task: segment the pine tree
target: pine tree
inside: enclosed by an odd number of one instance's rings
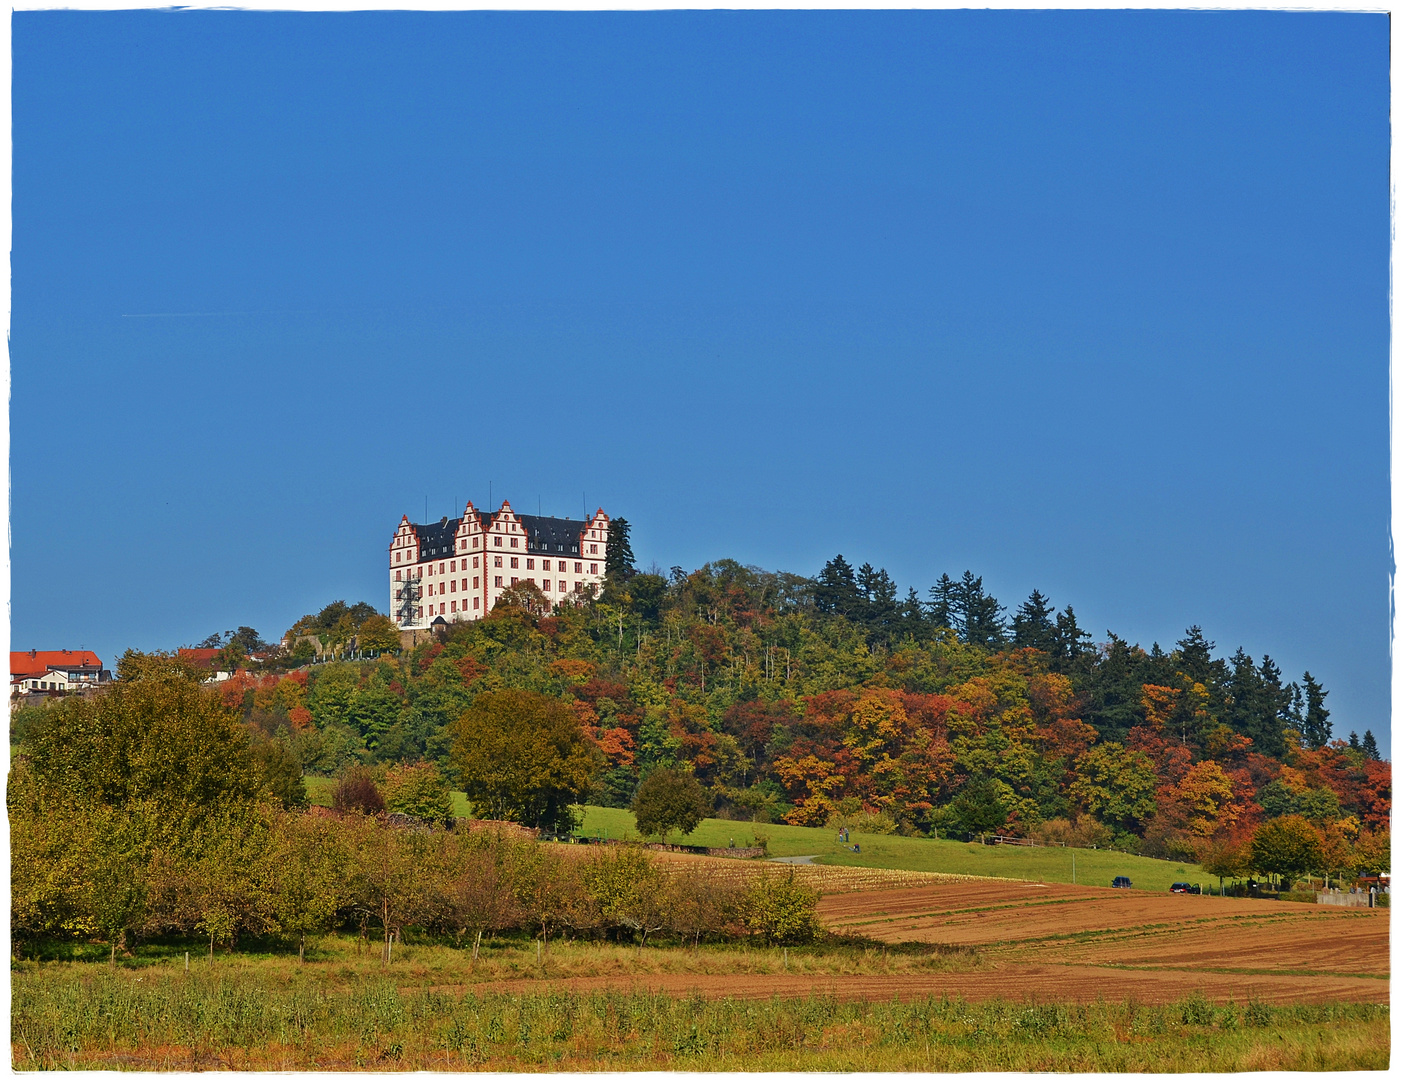
[[[1374,761],[1381,761],[1378,745],[1372,732],[1369,728],[1365,733],[1362,740],[1362,749],[1364,754],[1370,759]]]
[[[930,589],[929,618],[932,625],[936,627],[957,630],[955,623],[955,606],[957,602],[957,587],[945,572]]]
[[[1034,648],[1053,655],[1056,649],[1056,625],[1052,618],[1056,609],[1048,605],[1047,598],[1034,589],[1027,600],[1021,605],[1012,619],[1013,643],[1017,648]]]
[[[1360,752],[1362,748],[1357,734],[1354,729],[1349,735],[1348,744],[1349,748]]]
[[[1054,670],[1076,665],[1079,661],[1095,653],[1091,635],[1079,627],[1072,605],[1067,605],[1066,609],[1056,617],[1053,654],[1057,662],[1052,665]]]
[[[819,575],[814,590],[814,599],[819,611],[851,617],[858,612],[862,598],[856,580],[855,572],[842,555],[838,554],[834,559],[828,561]]]
[[[1303,720],[1303,736],[1305,745],[1311,749],[1319,749],[1327,745],[1332,735],[1332,724],[1329,718],[1330,713],[1323,704],[1328,692],[1306,671],[1304,675],[1304,687],[1305,709]]]
[[[962,638],[966,643],[989,649],[996,649],[1005,645],[1007,628],[1004,616],[1005,608],[993,597],[984,591],[981,577],[974,577],[971,571],[965,571],[959,586],[962,597],[964,613]]]
[[[609,524],[609,540],[605,562],[605,573],[609,578],[625,582],[637,574],[634,556],[630,543],[630,524],[625,518],[619,517],[611,520]]]

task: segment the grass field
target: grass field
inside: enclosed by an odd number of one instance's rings
[[[17,1069],[256,1070],[536,1070],[1109,1071],[1202,1071],[1384,1069],[1389,1063],[1388,1008],[1382,1004],[1273,1005],[1256,1002],[1215,1004],[1196,996],[1169,1004],[984,1002],[930,996],[904,1001],[839,1000],[828,995],[749,999],[684,996],[639,990],[503,993],[376,976],[345,978],[285,961],[275,966],[114,971],[96,965],[50,964],[34,971],[21,964],[12,977],[12,1062]]]
[[[833,830],[708,819],[678,842],[706,846],[726,847],[733,838],[737,847],[752,846],[756,834],[767,837],[770,856],[814,855],[825,864],[1012,878],[1059,883],[1109,886],[1115,875],[1130,876],[1134,888],[1165,892],[1174,881],[1209,882],[1201,867],[1102,850],[989,846],[950,841],[890,835],[853,833],[853,841],[860,844],[861,853],[852,853],[837,841]],[[634,818],[629,810],[588,806],[581,832],[585,835],[636,836]]]

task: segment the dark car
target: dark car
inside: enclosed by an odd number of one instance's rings
[[[1131,880],[1126,876],[1119,875],[1114,878],[1112,884],[1112,888],[1123,888],[1127,889],[1132,887]]]
[[[1191,887],[1188,883],[1180,882],[1175,882],[1170,887],[1170,893],[1176,893],[1187,894],[1191,892]]]

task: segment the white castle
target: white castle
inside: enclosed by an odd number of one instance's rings
[[[524,580],[536,585],[546,597],[557,603],[573,595],[596,591],[603,583],[606,561],[609,519],[601,508],[584,522],[561,518],[516,514],[505,500],[496,513],[482,513],[469,501],[462,516],[430,524],[414,524],[404,515],[390,545],[390,610],[399,629],[426,629],[436,623],[478,619],[490,611],[503,590]]]

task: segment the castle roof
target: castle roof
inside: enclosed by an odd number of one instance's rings
[[[580,536],[587,523],[560,518],[521,514],[515,514],[517,519],[525,530],[527,538],[527,550],[532,553],[580,555]]]
[[[444,518],[439,522],[428,524],[415,524],[413,527],[418,537],[420,546],[419,560],[455,554],[455,535],[462,518]]]

